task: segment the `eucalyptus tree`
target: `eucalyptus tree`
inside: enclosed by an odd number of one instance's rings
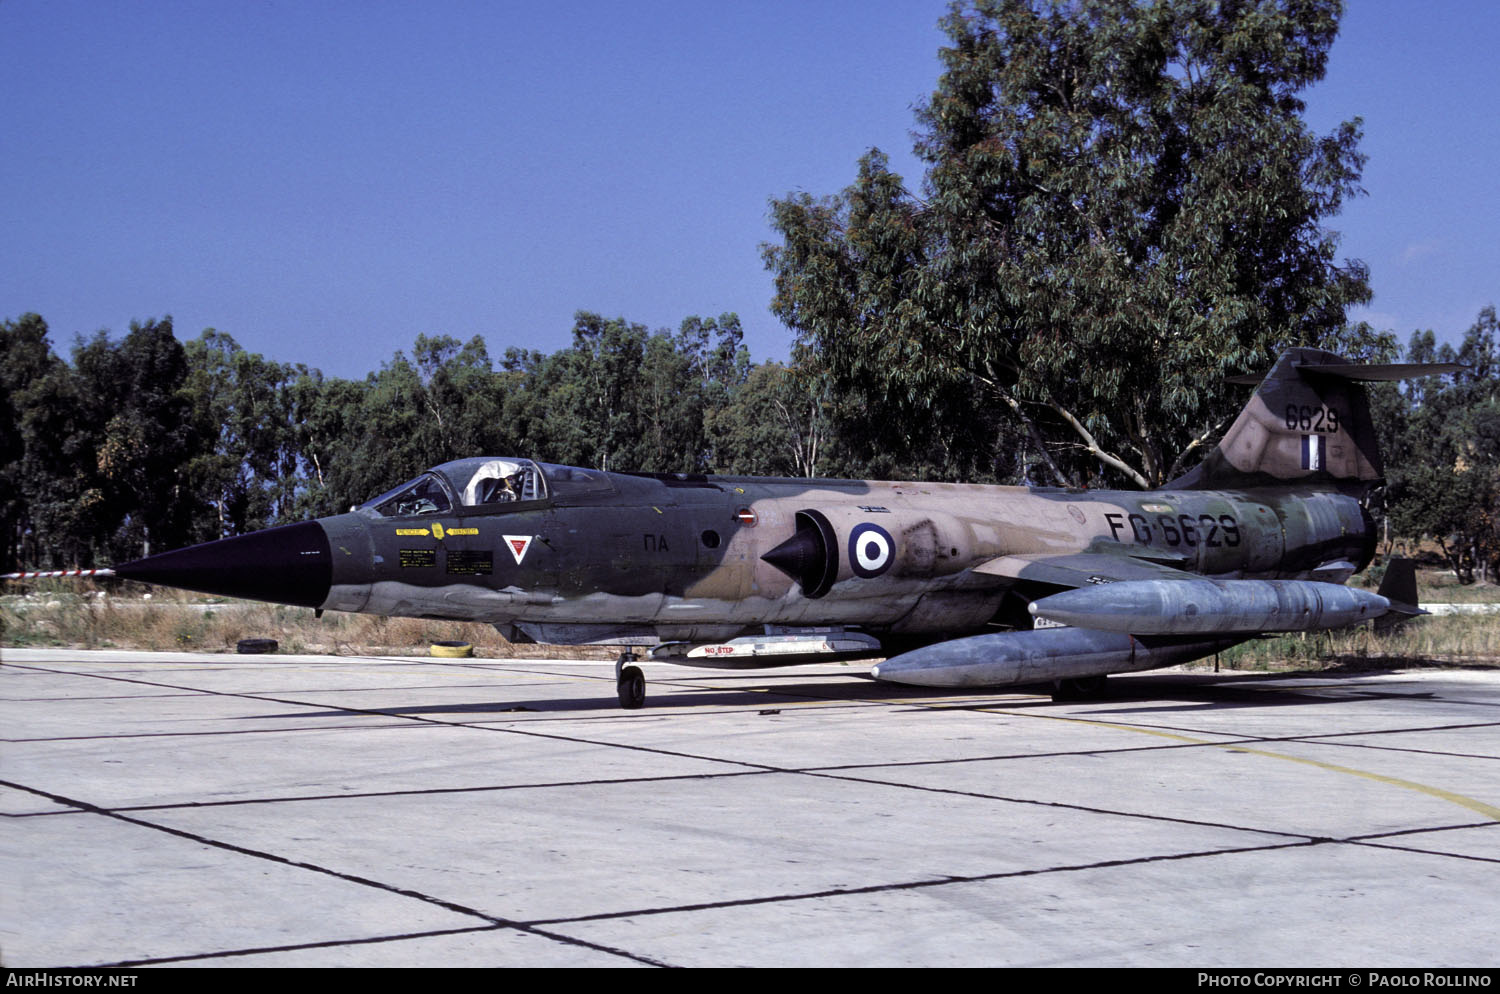
[[[26,563],[75,561],[80,550],[76,545],[58,561],[51,558],[61,540],[76,535],[67,516],[73,509],[82,457],[72,442],[77,439],[84,422],[80,411],[66,402],[72,398],[70,369],[50,348],[47,324],[39,314],[27,313],[18,319],[0,322],[0,555],[8,568]]]
[[[1387,419],[1386,434],[1397,455],[1389,463],[1390,488],[1387,503],[1390,525],[1397,536],[1412,539],[1429,536],[1438,546],[1460,580],[1500,579],[1500,322],[1492,305],[1481,311],[1457,348],[1437,344],[1432,331],[1413,333],[1407,349],[1407,362],[1461,362],[1468,368],[1450,377],[1432,377],[1410,383],[1403,399],[1392,405],[1397,415]]]
[[[926,169],[919,193],[913,193],[877,149],[862,158],[854,183],[838,195],[817,199],[801,193],[772,202],[773,223],[782,240],[764,251],[777,285],[772,308],[815,352],[835,391],[859,400],[867,437],[887,431],[893,445],[923,439],[930,425],[969,423],[964,408],[1003,415],[1012,446],[1026,446],[1052,481],[1077,484],[1099,477],[1153,486],[1185,469],[1239,403],[1218,386],[1224,375],[1262,369],[1287,345],[1337,343],[1346,307],[1370,299],[1365,266],[1336,259],[1336,237],[1324,225],[1360,188],[1359,119],[1318,136],[1305,124],[1300,92],[1323,76],[1342,6],[1335,0],[1268,0],[1228,4],[1203,0],[977,0],[949,11],[938,87],[918,111],[917,154]]]
[[[230,335],[210,328],[185,345],[189,372],[185,385],[190,400],[200,444],[188,468],[194,492],[213,513],[199,516],[194,538],[201,541],[259,530],[294,516],[299,470],[291,390],[300,370],[244,350]]]
[[[95,536],[116,560],[186,544],[191,540],[202,501],[186,468],[204,440],[192,416],[186,351],[174,335],[170,317],[142,322],[131,322],[130,331],[116,343],[103,331],[74,347],[73,364],[83,406],[94,413],[99,430],[94,471],[87,474],[89,485],[80,499],[89,510]]]

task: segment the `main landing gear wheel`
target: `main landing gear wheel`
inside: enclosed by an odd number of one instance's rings
[[[640,709],[644,706],[646,685],[643,672],[639,667],[625,664],[633,662],[633,654],[622,653],[616,664],[618,698],[622,709]]]
[[[1096,675],[1094,676],[1054,681],[1053,702],[1095,700],[1105,696],[1107,675]]]

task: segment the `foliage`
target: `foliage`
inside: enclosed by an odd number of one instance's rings
[[[3,550],[7,561],[38,561],[41,553],[39,535],[56,535],[55,524],[68,507],[53,498],[59,484],[73,476],[72,460],[65,458],[66,440],[72,436],[72,426],[55,423],[51,396],[64,382],[66,367],[52,352],[47,340],[47,325],[38,314],[25,314],[17,321],[0,323],[0,437],[0,523],[4,528]],[[64,408],[63,416],[78,413]]]
[[[1385,444],[1396,454],[1389,471],[1388,514],[1391,528],[1402,537],[1432,536],[1457,576],[1466,583],[1478,578],[1500,579],[1500,326],[1493,305],[1483,309],[1456,351],[1447,345],[1438,348],[1432,331],[1414,333],[1407,347],[1407,362],[1461,362],[1469,368],[1452,376],[1414,381],[1394,404],[1390,390],[1379,407]]]
[[[827,460],[828,420],[825,399],[808,390],[793,368],[772,362],[755,366],[722,406],[710,414],[706,428],[716,455],[715,470],[724,474],[800,477],[819,476]]]
[[[170,319],[133,324],[125,339],[112,343],[104,333],[76,342],[71,366],[52,354],[41,317],[29,314],[0,326],[6,363],[6,408],[0,408],[0,427],[10,428],[0,443],[7,453],[0,475],[6,482],[0,512],[5,517],[7,554],[38,562],[88,563],[137,555],[154,541],[159,549],[184,544],[194,535],[194,509],[186,466],[199,441],[185,385],[188,370],[184,349],[174,336]]]
[[[246,352],[228,335],[210,328],[185,346],[189,370],[186,388],[192,402],[194,426],[202,443],[187,468],[191,490],[212,512],[197,515],[194,540],[203,541],[255,531],[289,516],[295,503],[295,479],[298,466],[296,438],[291,417],[291,385],[300,372],[293,367],[265,360],[260,354]]]
[[[102,332],[76,344],[70,364],[53,354],[44,320],[33,313],[0,324],[0,551],[7,568],[69,567],[122,561],[165,548],[240,534],[276,524],[344,511],[439,462],[482,454],[514,454],[608,469],[702,473],[735,465],[758,468],[751,438],[728,427],[727,410],[785,425],[785,412],[820,412],[821,407],[798,395],[806,381],[788,378],[777,387],[776,404],[763,411],[745,400],[754,371],[737,316],[688,317],[675,333],[579,311],[572,346],[551,355],[509,348],[496,366],[481,336],[417,335],[410,355],[400,351],[362,380],[335,378],[245,351],[230,335],[210,328],[184,346],[173,337],[170,319],[137,324],[119,341]],[[778,464],[777,472],[811,473],[818,463],[815,455]]]
[[[53,353],[45,321],[34,313],[0,323],[0,550],[6,568],[84,566],[347,509],[440,462],[470,455],[512,454],[609,470],[1083,484],[1159,484],[1186,468],[1244,400],[1221,376],[1264,368],[1288,344],[1320,344],[1354,358],[1391,361],[1399,351],[1393,334],[1342,322],[1346,306],[1370,297],[1364,267],[1336,260],[1336,239],[1323,226],[1359,184],[1358,120],[1319,137],[1305,127],[1299,93],[1322,76],[1341,7],[1335,0],[1157,0],[975,0],[949,12],[943,74],[917,116],[922,195],[914,195],[877,149],[862,158],[853,184],[835,197],[795,195],[771,202],[779,242],[762,250],[777,285],[772,308],[798,337],[790,363],[752,363],[737,315],[688,316],[674,332],[580,310],[569,347],[550,354],[511,347],[493,360],[484,339],[425,332],[363,379],[345,379],[251,354],[214,328],[182,346],[168,318],[133,324],[125,337],[78,339],[68,362]],[[1434,537],[1461,576],[1500,570],[1500,330],[1488,307],[1457,349],[1439,348],[1431,331],[1412,336],[1406,359],[1468,362],[1467,374],[1371,391],[1389,465],[1388,526],[1398,538]]]
[[[482,340],[418,335],[410,357],[399,352],[363,380],[347,380],[268,360],[213,329],[179,347],[166,321],[138,324],[119,342],[101,334],[76,344],[71,364],[51,353],[45,322],[34,314],[0,324],[0,484],[5,565],[43,568],[99,564],[139,556],[148,537],[157,549],[346,510],[441,460],[480,454],[517,454],[558,462],[637,470],[770,475],[989,480],[1034,469],[1023,435],[1010,450],[968,448],[970,437],[994,427],[976,415],[972,423],[928,421],[929,435],[894,424],[884,430],[904,451],[870,451],[842,434],[839,406],[818,356],[799,347],[791,364],[750,362],[735,315],[686,319],[675,333],[581,312],[576,318],[574,346],[549,355],[510,348],[494,365]],[[1460,377],[1382,386],[1372,394],[1391,476],[1389,525],[1397,537],[1434,536],[1462,576],[1495,571],[1500,540],[1500,406],[1495,314],[1486,308],[1457,350],[1437,347],[1430,331],[1414,336],[1405,354],[1410,361],[1461,360],[1473,368]],[[1360,325],[1343,333],[1361,359],[1399,359],[1392,336]]]
[[[1010,445],[1024,437],[1056,482],[1079,483],[1100,475],[1154,486],[1185,467],[1181,459],[1232,412],[1232,402],[1210,386],[1226,375],[1265,367],[1284,346],[1334,342],[1347,305],[1370,298],[1363,265],[1334,263],[1335,241],[1322,225],[1357,188],[1362,163],[1357,119],[1320,138],[1304,125],[1299,91],[1322,77],[1340,8],[1336,0],[1258,3],[983,0],[954,8],[943,24],[950,41],[937,90],[918,113],[917,153],[927,168],[921,197],[913,196],[877,150],[862,158],[855,182],[840,195],[816,200],[802,193],[772,203],[773,223],[783,242],[764,251],[778,288],[772,309],[814,350],[841,406],[864,416],[846,434],[869,442],[891,423],[913,428],[892,440],[908,448],[934,430],[979,423]],[[995,442],[957,435],[971,462],[992,461]]]

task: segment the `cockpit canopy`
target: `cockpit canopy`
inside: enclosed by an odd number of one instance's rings
[[[507,509],[508,505],[594,493],[612,492],[614,488],[603,472],[512,457],[476,457],[456,460],[434,467],[418,477],[361,505],[360,510],[370,510],[385,517],[460,513],[490,513]]]

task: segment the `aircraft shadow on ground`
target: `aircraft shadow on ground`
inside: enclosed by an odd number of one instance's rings
[[[923,710],[1044,709],[1087,707],[1089,715],[1132,714],[1325,704],[1338,699],[1432,699],[1433,694],[1341,686],[1370,671],[1324,672],[1313,674],[1180,674],[1140,676],[1110,681],[1103,695],[1087,701],[1053,702],[1050,686],[1015,687],[988,692],[980,688],[947,690],[882,683],[857,674],[792,683],[767,683],[764,672],[675,677],[651,684],[645,708],[635,711],[623,710],[602,679],[598,695],[528,697],[382,707],[335,709],[258,716],[268,718],[307,717],[340,717],[360,713],[419,718],[470,715],[494,718],[509,714],[586,714],[599,717],[624,717],[708,709],[772,711],[906,703]]]

